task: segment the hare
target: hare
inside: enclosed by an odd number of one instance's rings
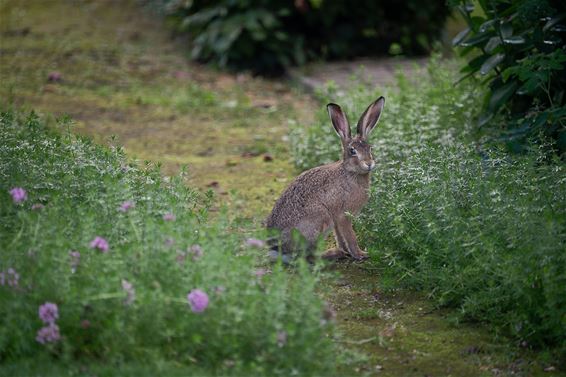
[[[342,160],[314,168],[304,172],[295,179],[276,202],[272,211],[266,221],[267,230],[277,230],[280,234],[277,240],[272,239],[269,243],[275,256],[280,249],[285,262],[297,248],[297,243],[293,233],[297,231],[305,238],[307,251],[312,251],[320,237],[325,237],[332,229],[336,240],[337,248],[328,250],[323,257],[330,259],[349,257],[359,260],[367,259],[367,253],[360,249],[348,214],[357,214],[367,202],[370,179],[369,175],[375,166],[368,141],[368,137],[380,118],[385,102],[384,97],[380,97],[369,106],[362,115],[357,125],[357,134],[352,138],[349,124],[345,114],[338,105],[331,103],[326,106],[334,128],[341,139],[342,149]]]

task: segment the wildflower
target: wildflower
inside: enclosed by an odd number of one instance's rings
[[[19,187],[14,187],[16,188],[13,188],[9,191],[12,197],[14,203],[18,204],[26,200],[27,198],[27,194],[25,190],[23,188]]]
[[[77,271],[76,270],[80,262],[80,252],[76,251],[71,251],[70,250],[69,255],[71,259],[71,269],[73,273]]]
[[[184,264],[186,257],[187,254],[178,250],[178,253],[176,257],[176,261],[181,265]]]
[[[124,212],[125,213],[129,211],[131,209],[135,207],[135,206],[134,202],[130,201],[126,201],[122,203],[118,209],[120,212]]]
[[[175,240],[173,238],[169,237],[165,239],[165,245],[167,246],[171,246],[175,244]]]
[[[193,245],[187,250],[187,253],[192,254],[192,258],[194,262],[195,261],[199,259],[203,254],[203,250],[201,246],[197,244]]]
[[[263,268],[256,269],[254,273],[256,277],[261,277],[268,273],[268,271],[267,270]]]
[[[204,311],[207,307],[209,303],[209,299],[206,293],[199,289],[194,289],[186,296],[192,311],[195,313],[200,313]]]
[[[135,299],[135,290],[132,284],[126,280],[124,278],[121,283],[122,284],[122,288],[125,290],[127,295],[125,300],[125,304],[129,306],[129,305],[133,304],[133,303]]]
[[[166,221],[175,221],[176,217],[174,214],[170,213],[167,213],[163,215],[163,220]]]
[[[45,206],[43,204],[39,203],[36,203],[32,205],[31,209],[34,210],[40,210],[44,208]]]
[[[104,238],[97,236],[90,242],[90,247],[94,249],[97,249],[104,253],[108,252],[109,248],[109,244],[108,243]]]
[[[39,318],[46,324],[50,324],[48,325],[54,324],[57,319],[59,316],[58,312],[58,308],[56,304],[48,302],[45,303],[39,307]]]
[[[219,295],[223,294],[226,290],[227,289],[223,286],[218,286],[214,288],[214,290],[215,294]]]
[[[58,82],[62,81],[62,74],[59,72],[55,71],[48,73],[48,81],[51,82]]]
[[[58,342],[60,340],[60,336],[59,327],[53,323],[42,328],[37,332],[36,341],[42,344]]]
[[[9,268],[7,271],[7,284],[12,287],[17,287],[19,283],[19,279],[20,275],[12,268]]]
[[[259,248],[263,248],[265,246],[265,242],[263,240],[252,238],[248,238],[245,242],[246,246],[251,247]]]
[[[283,347],[287,342],[287,333],[284,331],[279,331],[277,334],[276,338],[278,347]]]

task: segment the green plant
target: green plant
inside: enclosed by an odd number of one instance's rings
[[[180,31],[188,33],[191,39],[193,59],[211,62],[237,69],[250,69],[259,74],[281,74],[289,65],[299,65],[310,59],[319,57],[332,59],[392,53],[421,54],[429,52],[442,31],[449,9],[443,1],[421,2],[411,0],[400,3],[388,0],[374,1],[366,0],[353,3],[346,1],[307,1],[225,0],[212,3],[204,1],[148,0],[166,13]]]
[[[374,265],[386,275],[385,280],[425,291],[438,305],[458,308],[462,319],[490,322],[498,332],[512,336],[534,347],[552,347],[562,358],[566,357],[566,325],[566,255],[563,250],[566,240],[566,192],[564,163],[557,158],[549,159],[544,141],[530,146],[520,155],[508,155],[495,145],[478,143],[474,127],[476,110],[481,104],[481,86],[473,79],[453,86],[456,75],[454,62],[433,61],[426,72],[417,73],[418,81],[411,82],[401,75],[396,86],[387,90],[355,86],[341,95],[331,88],[319,94],[324,101],[342,104],[353,125],[365,105],[382,94],[387,98],[384,113],[372,137],[373,151],[377,166],[372,181],[369,203],[354,223],[360,242],[370,253]],[[321,110],[318,124],[309,128],[297,127],[293,130],[291,144],[296,164],[301,170],[339,157],[339,145],[325,113]]]
[[[458,9],[469,26],[455,37],[453,44],[461,47],[461,56],[471,56],[467,64],[462,70],[466,77],[478,73],[485,77],[484,81],[489,87],[479,121],[480,127],[488,124],[503,128],[503,138],[515,149],[521,148],[529,138],[547,137],[555,141],[555,146],[562,154],[566,149],[566,43],[565,30],[566,4],[561,1],[520,0],[516,1],[492,0],[482,0],[473,4],[463,1],[456,2]],[[493,121],[496,114],[504,114],[506,121]]]
[[[202,196],[186,186],[182,176],[165,179],[151,164],[142,169],[126,161],[120,147],[103,148],[87,140],[46,126],[46,122],[34,114],[27,116],[11,111],[0,112],[0,305],[0,370],[11,375],[18,370],[4,368],[18,364],[23,371],[32,370],[37,362],[74,367],[82,365],[107,365],[131,367],[143,365],[156,370],[168,364],[169,374],[182,367],[186,374],[253,375],[326,374],[333,369],[333,346],[326,334],[332,333],[332,323],[322,323],[322,304],[315,292],[318,274],[302,263],[290,272],[275,264],[270,271],[257,271],[257,256],[221,213],[215,221],[208,220],[207,213],[211,198]],[[59,316],[54,322],[37,311],[47,303],[56,304]],[[68,121],[61,120],[51,127],[68,128]],[[193,301],[187,294],[196,291],[200,301]],[[208,296],[208,306],[202,299],[202,292]],[[51,333],[39,333],[46,327]]]

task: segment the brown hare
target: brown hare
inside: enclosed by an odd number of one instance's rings
[[[276,202],[272,211],[266,221],[266,228],[280,232],[277,239],[271,239],[272,256],[277,256],[280,250],[284,263],[300,247],[294,234],[297,230],[306,240],[305,250],[309,252],[314,249],[320,237],[325,237],[331,229],[334,233],[337,247],[326,252],[324,257],[330,259],[349,257],[359,260],[367,258],[367,253],[360,249],[348,214],[357,214],[367,202],[370,179],[369,174],[375,166],[368,140],[369,134],[378,122],[386,100],[381,96],[368,107],[362,115],[357,125],[357,134],[352,138],[349,124],[345,114],[338,105],[331,103],[327,107],[334,128],[340,137],[342,145],[342,160],[311,169],[298,176]]]

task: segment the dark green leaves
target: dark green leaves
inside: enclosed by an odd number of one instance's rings
[[[476,73],[485,76],[486,92],[483,110],[479,120],[480,126],[488,125],[496,120],[501,123],[502,118],[495,115],[503,115],[506,119],[502,128],[527,130],[521,133],[524,137],[539,137],[541,130],[549,138],[559,140],[566,126],[565,118],[561,117],[543,116],[539,117],[535,114],[559,114],[562,109],[566,109],[566,2],[555,2],[528,0],[519,0],[511,2],[504,0],[481,0],[476,3],[482,10],[474,10],[463,1],[458,8],[468,25],[453,41],[454,45],[462,47],[460,51],[462,56],[473,56],[461,71],[467,77]],[[526,122],[520,120],[525,117],[538,120]],[[542,123],[550,126],[541,127]]]

